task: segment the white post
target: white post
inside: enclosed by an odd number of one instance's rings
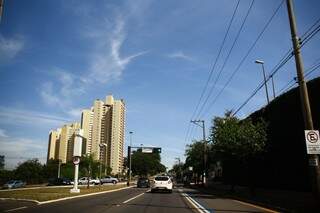
[[[72,193],[80,193],[80,189],[78,189],[78,178],[79,164],[75,164],[75,168],[74,183],[74,187],[69,191]]]
[[[74,186],[70,191],[70,193],[80,193],[80,189],[78,189],[78,176],[80,159],[82,152],[82,139],[83,131],[82,129],[78,129],[75,133],[74,145],[73,156],[73,162],[75,166],[74,184]]]

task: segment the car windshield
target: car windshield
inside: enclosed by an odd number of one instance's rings
[[[8,181],[7,184],[12,184],[16,182],[12,180],[13,181]]]
[[[158,181],[166,181],[170,178],[163,176],[158,176],[160,177],[156,177],[155,180]]]

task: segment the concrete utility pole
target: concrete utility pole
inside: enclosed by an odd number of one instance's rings
[[[297,74],[299,86],[301,103],[302,105],[302,109],[304,120],[306,130],[314,130],[313,124],[311,110],[309,102],[309,98],[306,83],[304,79],[304,69],[301,54],[301,48],[298,35],[297,37],[297,29],[295,17],[292,2],[292,0],[286,0],[289,19],[292,39],[296,65]],[[315,154],[309,154],[309,169],[311,178],[312,188],[314,194],[318,199],[320,196],[320,170],[318,156]]]
[[[131,154],[132,140],[132,136],[133,132],[131,131],[129,132],[130,136],[130,146],[128,146],[128,153],[127,160],[129,163],[128,179],[127,184],[129,187],[131,180],[131,168],[132,164],[131,161]]]
[[[263,65],[262,66],[263,75],[264,79],[264,83],[266,92],[267,103],[269,104],[270,103],[269,98],[267,85],[266,80],[266,78],[264,66],[264,61],[258,60],[256,60],[255,63]]]
[[[204,162],[202,163],[204,163],[203,180],[203,185],[206,185],[206,172],[207,164],[206,166],[207,162],[207,144],[205,132],[205,121],[203,120],[191,120],[191,123],[193,123],[198,126],[202,128],[203,132],[203,136],[204,148],[203,152],[204,152],[203,154],[204,158]],[[201,123],[202,123],[202,125],[198,124]]]

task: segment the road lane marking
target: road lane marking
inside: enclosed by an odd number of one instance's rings
[[[241,204],[257,208],[271,213],[278,213],[280,212],[276,211],[269,209],[259,206],[245,202],[237,200],[232,199],[234,200],[232,201],[234,201]]]
[[[210,213],[210,211],[205,208],[200,204],[192,198],[187,194],[186,193],[182,193],[182,194],[186,199],[193,207],[201,213]]]
[[[127,200],[123,202],[124,204],[129,202],[143,195],[144,194],[146,193],[144,192],[142,193]]]
[[[28,208],[25,206],[21,207],[15,208],[13,209],[7,210],[4,212],[10,212],[18,210]]]

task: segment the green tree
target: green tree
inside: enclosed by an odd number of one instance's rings
[[[139,151],[135,151],[131,156],[132,172],[135,175],[145,176],[150,175],[154,175],[161,172],[165,172],[166,171],[166,167],[159,161],[161,161],[160,154],[158,153],[142,153],[141,150],[137,150]]]
[[[253,161],[257,155],[265,150],[266,142],[266,123],[262,120],[254,123],[249,119],[241,120],[231,115],[231,110],[225,114],[225,117],[215,117],[213,121],[213,126],[211,130],[212,150],[218,158],[220,158],[225,165],[229,164],[232,168],[229,173],[229,177],[232,184],[232,190],[234,189],[235,181],[238,175],[247,170],[248,176],[247,174],[249,184],[254,184],[253,176],[252,176],[254,172],[250,171],[250,161]]]
[[[0,170],[3,170],[5,165],[5,156],[4,155],[0,155]]]
[[[43,179],[43,167],[41,163],[40,163],[38,159],[31,159],[19,164],[15,171],[15,176],[18,180],[19,179],[26,181],[28,183],[42,183]]]
[[[192,144],[188,144],[185,151],[186,161],[185,166],[188,167],[193,167],[193,173],[195,173],[197,177],[196,182],[197,182],[200,177],[203,173],[204,167],[204,142],[202,141],[193,141],[193,143]]]
[[[81,157],[80,166],[80,174],[83,176],[90,177],[88,178],[95,177],[99,177],[100,169],[99,170],[100,162],[95,160],[94,159],[94,155],[92,154],[86,154]],[[89,189],[89,182],[88,180],[87,186]]]
[[[58,171],[59,161],[57,160],[51,159],[49,160],[48,160],[47,164],[43,166],[43,174],[44,178],[49,179],[49,178],[53,178],[57,177]]]

